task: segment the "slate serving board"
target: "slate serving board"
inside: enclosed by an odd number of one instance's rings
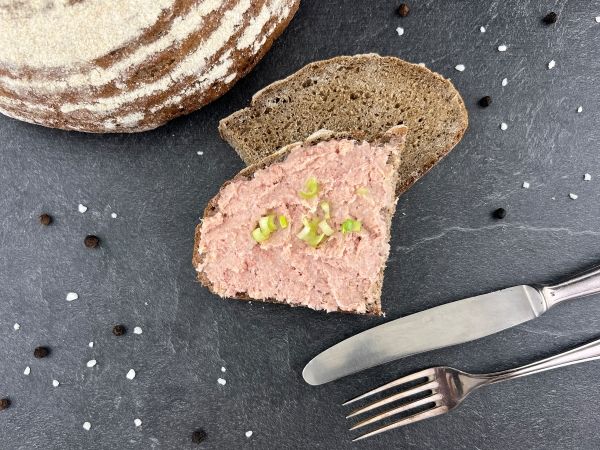
[[[12,407],[0,413],[0,449],[206,448],[211,449],[378,449],[401,448],[438,449],[598,449],[599,362],[590,362],[491,387],[473,395],[454,413],[352,445],[342,401],[397,376],[432,365],[447,364],[474,371],[498,370],[531,361],[597,338],[600,333],[600,298],[596,296],[560,306],[539,319],[483,340],[402,360],[322,387],[305,385],[300,370],[313,355],[344,338],[382,322],[460,298],[516,284],[550,281],[600,261],[600,147],[599,32],[600,2],[516,1],[413,1],[409,17],[397,17],[395,2],[305,0],[291,25],[256,69],[222,98],[198,112],[151,132],[131,135],[88,135],[47,129],[0,117],[0,396],[11,397]],[[388,319],[368,318],[217,299],[195,281],[191,262],[193,231],[203,207],[225,181],[242,168],[242,162],[218,135],[217,120],[247,104],[253,92],[315,60],[360,52],[377,52],[421,63],[451,78],[464,97],[470,116],[470,130],[456,149],[400,199],[393,227],[392,250],[382,296]],[[191,442],[190,434],[200,427],[208,434],[201,448]],[[102,239],[99,249],[84,248],[83,238],[94,233]],[[53,351],[47,359],[33,359],[33,348],[45,344]],[[552,9],[560,15],[557,24],[545,27],[540,19]],[[36,217],[46,211],[54,217],[53,225],[43,228]],[[493,96],[492,106],[482,110],[476,101],[485,94]],[[494,220],[490,213],[500,206],[509,212],[504,220]],[[117,338],[110,331],[119,322],[130,332]],[[64,301],[69,291],[78,292],[77,301]],[[138,373],[133,381],[124,377],[131,367]],[[143,328],[141,336],[132,333],[134,325]],[[85,367],[90,358],[98,361],[94,368]],[[89,207],[86,213],[77,212],[80,203]],[[453,69],[464,63],[464,73]]]

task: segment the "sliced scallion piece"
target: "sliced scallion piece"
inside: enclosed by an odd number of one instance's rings
[[[304,199],[309,199],[315,197],[318,193],[319,186],[316,178],[314,177],[310,177],[306,182],[303,191],[299,191],[299,195]]]
[[[258,227],[252,231],[252,236],[256,242],[260,243],[268,239],[269,238],[269,234],[264,234],[260,227]]]
[[[271,215],[273,214],[267,216],[267,225],[270,231],[272,232],[277,230],[277,226],[275,222],[275,215]]]
[[[325,219],[330,219],[330,206],[328,202],[325,201],[320,204],[322,210],[323,210],[325,217]]]
[[[280,227],[283,229],[287,228],[288,224],[288,220],[287,219],[284,215],[280,215],[279,218],[278,217]]]
[[[341,232],[344,234],[352,232],[357,232],[361,231],[362,225],[360,221],[349,218],[348,217],[341,225]]]
[[[268,236],[270,234],[271,230],[269,226],[269,220],[268,216],[262,216],[259,220],[259,226],[262,233]]]
[[[322,233],[318,235],[316,234],[312,234],[306,239],[304,239],[308,244],[314,248],[318,248],[316,247],[321,243],[325,236],[325,235],[326,234]]]
[[[326,220],[322,220],[318,225],[320,230],[324,235],[329,236],[333,235],[334,233],[334,231],[330,226]]]

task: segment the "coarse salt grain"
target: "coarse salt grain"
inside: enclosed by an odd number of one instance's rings
[[[502,45],[498,46],[498,51],[501,52],[505,52],[507,50],[507,46],[505,45]]]
[[[246,432],[245,435],[248,439],[249,438],[252,436],[253,432],[253,431],[250,430]]]
[[[197,151],[197,155],[201,156],[205,153],[203,151]]]
[[[13,326],[13,328],[15,331],[20,329],[20,324],[16,323]]]
[[[90,422],[84,422],[83,425],[82,424],[84,430],[89,431],[91,429],[91,425]]]
[[[600,23],[600,16],[596,16],[595,19],[596,23]]]
[[[225,367],[221,367],[221,372],[225,373],[226,372],[226,368]]]
[[[126,378],[130,380],[133,380],[135,378],[136,374],[135,370],[134,369],[130,369],[126,375]]]
[[[482,26],[480,28],[480,32],[483,33],[487,32],[486,31],[486,27]]]
[[[94,359],[90,360],[86,363],[86,365],[89,369],[90,368],[94,367],[97,363],[98,362]]]
[[[585,173],[584,176],[584,181],[589,181],[593,178],[592,177],[589,173]]]
[[[92,341],[88,343],[88,346],[91,348],[95,347],[94,346],[94,342]]]
[[[506,123],[502,122],[500,125],[500,129],[503,131],[507,130],[508,126]]]
[[[81,213],[85,213],[87,210],[88,209],[87,206],[83,205],[84,204],[79,204],[78,207],[78,211]]]
[[[68,301],[70,302],[75,300],[78,299],[78,294],[74,292],[68,292],[66,296],[66,301]]]
[[[522,187],[526,189],[528,189],[530,187],[530,183],[526,181],[524,183],[523,181]]]
[[[138,334],[138,335],[143,333],[143,331],[141,327],[137,326],[135,326],[133,332],[134,334]]]
[[[506,78],[504,78],[501,83],[502,86],[507,86],[508,82],[508,79]]]
[[[549,70],[550,69],[554,68],[556,64],[555,60],[551,60],[548,64],[547,66]]]
[[[112,214],[111,212],[111,218],[113,218],[113,219],[117,218],[117,214],[113,212]]]
[[[578,195],[573,193],[570,193],[569,196],[572,200],[576,200],[578,197]]]
[[[134,424],[137,428],[138,427],[142,425],[142,421],[138,418],[134,419]]]
[[[455,69],[460,72],[463,72],[465,70],[465,66],[463,64],[459,64],[455,66]]]
[[[29,366],[27,366],[24,370],[23,374],[25,375],[29,375],[31,372],[31,370]]]
[[[404,28],[400,27],[398,27],[397,26],[396,31],[399,36],[402,36],[404,33]]]
[[[218,378],[217,382],[219,383],[217,384],[224,385],[226,384],[226,380],[222,378]]]
[[[52,383],[53,387],[58,387],[60,384],[58,380],[53,380]]]
[[[577,109],[577,113],[581,113],[583,111],[583,107],[581,106],[580,105]]]

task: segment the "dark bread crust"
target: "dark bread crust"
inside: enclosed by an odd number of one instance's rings
[[[295,73],[264,88],[253,96],[249,107],[240,110],[221,120],[219,124],[220,134],[238,153],[247,164],[252,164],[280,146],[279,141],[292,141],[301,139],[314,130],[310,127],[326,127],[330,129],[361,130],[370,138],[369,132],[378,133],[395,124],[404,124],[410,128],[400,170],[399,194],[405,191],[451,151],[461,139],[468,126],[468,116],[463,100],[450,81],[424,67],[392,57],[384,57],[374,54],[367,55],[341,56],[309,64]],[[266,126],[273,132],[264,139],[259,133]],[[392,99],[397,93],[398,99]]]
[[[277,20],[277,25],[268,35],[263,45],[255,51],[251,49],[237,50],[235,46],[237,37],[232,35],[227,43],[208,62],[210,68],[227,49],[232,49],[231,58],[234,62],[225,75],[197,92],[186,92],[186,90],[201,82],[203,74],[188,76],[178,79],[166,89],[129,102],[107,115],[82,109],[66,113],[61,111],[61,106],[66,103],[83,101],[90,102],[134,89],[167,74],[192,51],[196,49],[205,33],[211,31],[219,22],[218,14],[222,14],[236,0],[226,0],[221,8],[207,16],[208,26],[198,30],[183,43],[147,58],[142,64],[131,67],[123,74],[122,86],[117,87],[115,80],[101,86],[84,86],[54,93],[37,91],[33,86],[25,93],[19,92],[0,82],[0,99],[5,98],[14,102],[9,104],[0,103],[0,112],[10,117],[48,127],[94,133],[127,133],[151,130],[179,116],[191,113],[218,98],[226,92],[241,78],[248,74],[269,50],[274,42],[283,32],[297,11],[301,0],[286,0],[290,7],[286,17],[273,16],[265,25],[265,30]],[[156,23],[128,45],[93,61],[85,62],[80,70],[89,70],[90,65],[104,69],[115,64],[141,46],[150,44],[163,36],[173,21],[179,18],[196,3],[190,0],[175,1],[173,8],[163,13]],[[45,70],[25,66],[9,69],[0,63],[0,76],[22,80],[62,80],[67,74],[77,72],[72,68]],[[138,112],[147,113],[142,120],[131,125],[116,122],[114,127],[105,126],[105,121],[125,117]],[[246,24],[255,17],[265,0],[253,2],[250,12],[243,17]],[[181,100],[174,105],[161,105],[164,101],[180,95]],[[158,111],[150,112],[151,108],[159,106]],[[235,73],[234,79],[226,78]],[[35,105],[30,108],[26,103]],[[45,109],[38,109],[39,104]],[[266,33],[262,32],[258,38]]]
[[[319,130],[304,141],[287,145],[259,162],[244,169],[231,179],[224,183],[217,194],[208,202],[203,214],[203,219],[215,215],[218,211],[218,203],[221,193],[225,187],[231,183],[241,179],[249,180],[253,177],[254,173],[274,163],[284,161],[294,148],[305,145],[313,145],[321,141],[346,138],[356,140],[362,140],[363,133],[335,132],[327,130]],[[397,126],[392,128],[375,140],[372,144],[381,144],[386,143],[393,139],[398,139],[403,145],[407,132],[407,126]],[[379,272],[379,281],[376,286],[376,297],[380,301],[367,306],[367,314],[380,316],[382,313],[380,299],[385,266]],[[199,252],[202,221],[195,228],[192,263],[195,270],[203,261],[203,256]],[[214,294],[219,295],[214,289],[205,272],[196,270],[197,274],[197,280]],[[389,241],[390,237],[392,217],[395,211],[396,201],[393,207],[385,211],[389,216],[386,240]],[[401,161],[400,152],[396,152],[390,156],[392,165],[397,168]],[[234,299],[246,301],[252,300],[247,293],[243,292],[237,294]],[[259,299],[263,302],[281,304],[281,302],[270,299]],[[352,312],[339,310],[337,312],[351,313]],[[396,178],[393,182],[397,182],[397,170],[395,170]],[[297,306],[292,304],[285,304],[289,306]]]

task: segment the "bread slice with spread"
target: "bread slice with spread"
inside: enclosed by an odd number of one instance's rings
[[[201,283],[221,297],[258,300],[312,308],[318,310],[374,314],[381,314],[381,293],[384,269],[389,252],[390,227],[397,200],[398,171],[407,131],[406,126],[394,126],[375,139],[361,140],[361,133],[338,133],[322,130],[305,140],[284,147],[262,161],[245,169],[222,187],[217,195],[210,201],[196,230],[193,263]]]
[[[409,130],[399,172],[398,193],[403,192],[427,172],[460,141],[468,125],[467,111],[460,95],[450,81],[418,64],[412,64],[395,57],[383,57],[376,54],[352,55],[312,63],[286,78],[271,84],[255,94],[249,106],[221,120],[219,127],[221,135],[238,153],[247,164],[254,164],[287,143],[304,139],[318,129],[361,131],[368,140],[396,125],[406,125]]]

